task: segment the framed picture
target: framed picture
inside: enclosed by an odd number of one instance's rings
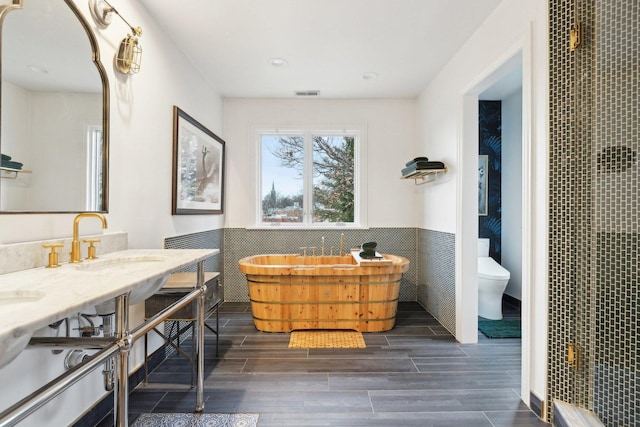
[[[478,216],[486,216],[488,212],[488,155],[480,155],[478,165]]]
[[[224,196],[224,174],[225,142],[193,118],[176,106],[174,106],[173,113],[174,118],[173,153],[172,214],[176,215],[187,214],[223,214]]]

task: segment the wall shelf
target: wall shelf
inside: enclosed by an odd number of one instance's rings
[[[19,173],[32,173],[32,171],[28,170],[17,169],[2,167],[0,167],[0,176],[1,178],[10,179],[15,179],[17,178]]]
[[[409,174],[402,176],[401,179],[413,179],[415,184],[416,185],[420,185],[425,184],[434,181],[438,174],[447,172],[447,167],[442,169],[427,169],[417,170]]]

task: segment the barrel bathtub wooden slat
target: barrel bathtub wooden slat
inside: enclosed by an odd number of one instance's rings
[[[303,257],[295,255],[257,255],[239,260],[240,269],[247,277],[254,324],[258,330],[269,332],[288,332],[298,329],[346,329],[364,332],[377,332],[390,330],[394,327],[402,273],[407,271],[409,262],[406,258],[385,254],[383,262],[357,263],[351,255],[341,257],[333,256]]]

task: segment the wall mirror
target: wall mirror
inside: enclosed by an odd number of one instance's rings
[[[108,207],[109,86],[105,70],[100,61],[98,45],[91,28],[72,0],[59,1],[43,0],[0,0],[0,45],[1,59],[0,150],[2,154],[2,166],[0,170],[0,213],[53,213],[91,211],[107,212]]]

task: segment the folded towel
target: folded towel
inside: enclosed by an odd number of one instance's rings
[[[412,160],[406,163],[406,167],[412,166],[415,163],[419,161],[428,161],[428,158],[426,157],[417,157]]]
[[[402,175],[405,176],[416,171],[420,170],[441,169],[445,169],[444,163],[437,161],[428,161],[424,162],[422,161],[418,161],[413,165],[402,169]]]
[[[383,259],[383,256],[380,255],[376,252],[361,251],[359,254],[359,256],[363,259]]]
[[[11,156],[5,155],[6,154],[1,154],[1,160],[5,161],[6,160],[11,160]]]
[[[0,166],[6,168],[21,170],[23,166],[23,163],[7,160],[2,159],[1,162]]]

